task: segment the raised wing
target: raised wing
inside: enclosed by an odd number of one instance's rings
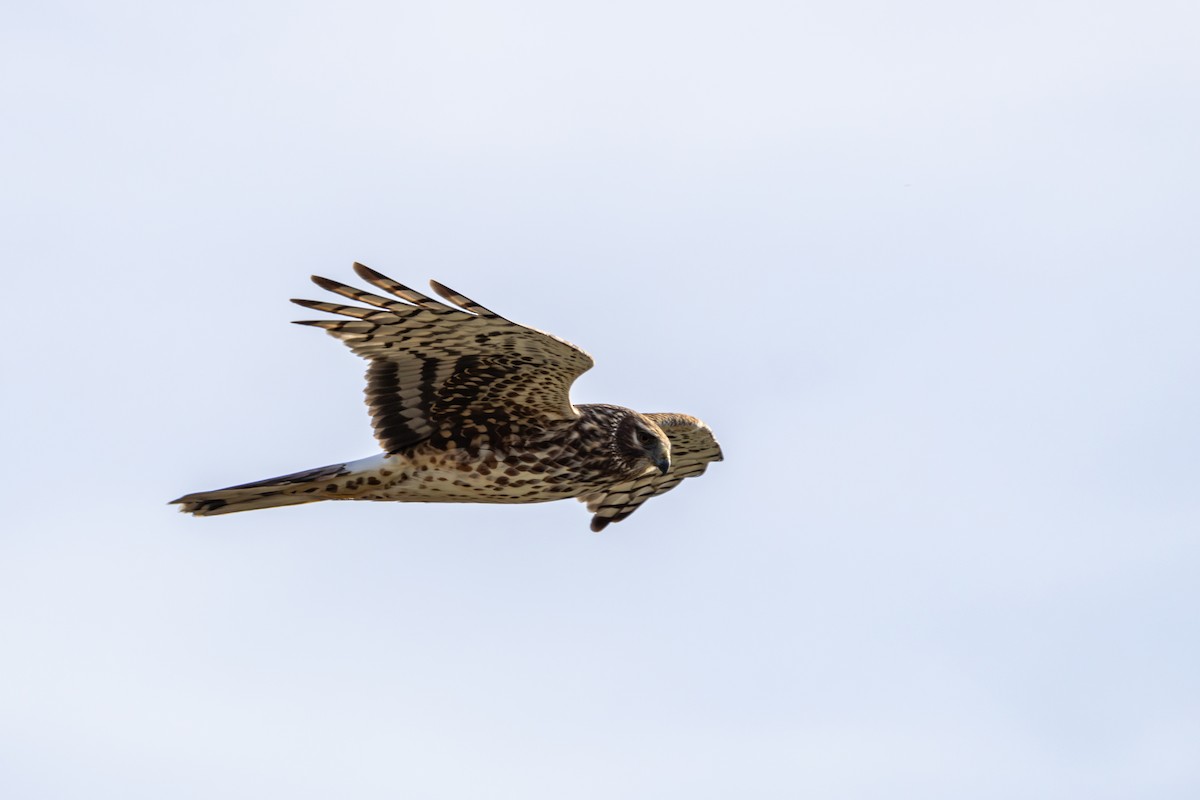
[[[667,435],[671,443],[671,469],[664,475],[655,470],[632,480],[617,484],[601,492],[594,493],[580,498],[594,514],[590,529],[598,533],[609,524],[623,520],[649,499],[672,489],[685,479],[703,474],[710,462],[723,460],[721,449],[708,426],[698,419],[687,415],[657,413],[645,415],[654,421]]]
[[[527,426],[540,426],[578,417],[568,395],[572,382],[594,364],[590,355],[556,336],[511,322],[458,293],[431,280],[432,289],[453,306],[425,296],[357,262],[353,268],[361,278],[392,297],[381,296],[314,275],[312,280],[322,288],[363,305],[354,305],[297,299],[292,302],[313,309],[354,318],[350,321],[326,320],[297,322],[325,329],[350,347],[353,352],[369,360],[366,394],[376,436],[386,452],[393,453],[427,439],[466,446],[487,441],[498,447],[504,438]]]

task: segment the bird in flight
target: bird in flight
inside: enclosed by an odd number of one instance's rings
[[[710,428],[699,419],[679,413],[641,413],[616,405],[570,403],[569,389],[576,378],[593,366],[593,359],[579,348],[555,336],[510,321],[435,281],[429,283],[445,303],[421,294],[359,263],[353,265],[358,276],[388,297],[313,275],[315,284],[356,304],[293,299],[300,306],[349,318],[297,322],[326,330],[368,361],[366,399],[382,454],[222,489],[189,494],[172,501],[188,514],[207,516],[327,500],[362,500],[415,502],[530,503],[575,498],[587,504],[593,532],[626,518],[646,501],[705,471],[708,463],[724,458]]]

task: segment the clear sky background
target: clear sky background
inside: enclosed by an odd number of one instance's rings
[[[9,7],[0,33],[3,139],[0,233],[5,262],[0,553],[0,795],[10,798],[1013,798],[1193,798],[1200,795],[1200,158],[1200,13],[1193,2],[283,3],[50,2]],[[575,386],[575,400],[700,415],[719,433],[727,460],[597,536],[578,502],[506,507],[328,503],[197,521],[164,505],[172,497],[375,453],[361,393],[363,364],[320,331],[292,326],[312,272],[348,281],[356,259],[418,287],[432,276],[508,316],[580,343],[598,362]]]

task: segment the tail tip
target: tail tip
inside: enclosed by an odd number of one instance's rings
[[[221,509],[229,504],[227,500],[218,498],[198,499],[190,499],[194,496],[189,495],[169,501],[168,505],[177,505],[179,512],[196,516],[203,516],[221,513]]]

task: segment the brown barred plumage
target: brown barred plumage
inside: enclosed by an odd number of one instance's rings
[[[644,414],[612,405],[571,405],[569,386],[594,363],[584,351],[553,335],[513,323],[464,296],[431,280],[432,289],[453,306],[434,300],[356,262],[357,275],[392,297],[384,297],[315,275],[313,281],[326,290],[363,305],[294,299],[300,306],[351,318],[299,322],[324,329],[368,361],[366,399],[383,455],[219,490],[189,494],[174,501],[185,512],[201,516],[332,499],[450,502],[529,503],[575,497],[587,503],[595,532],[628,516],[646,500],[704,472],[708,463],[723,457],[709,427],[696,418],[679,414]]]

